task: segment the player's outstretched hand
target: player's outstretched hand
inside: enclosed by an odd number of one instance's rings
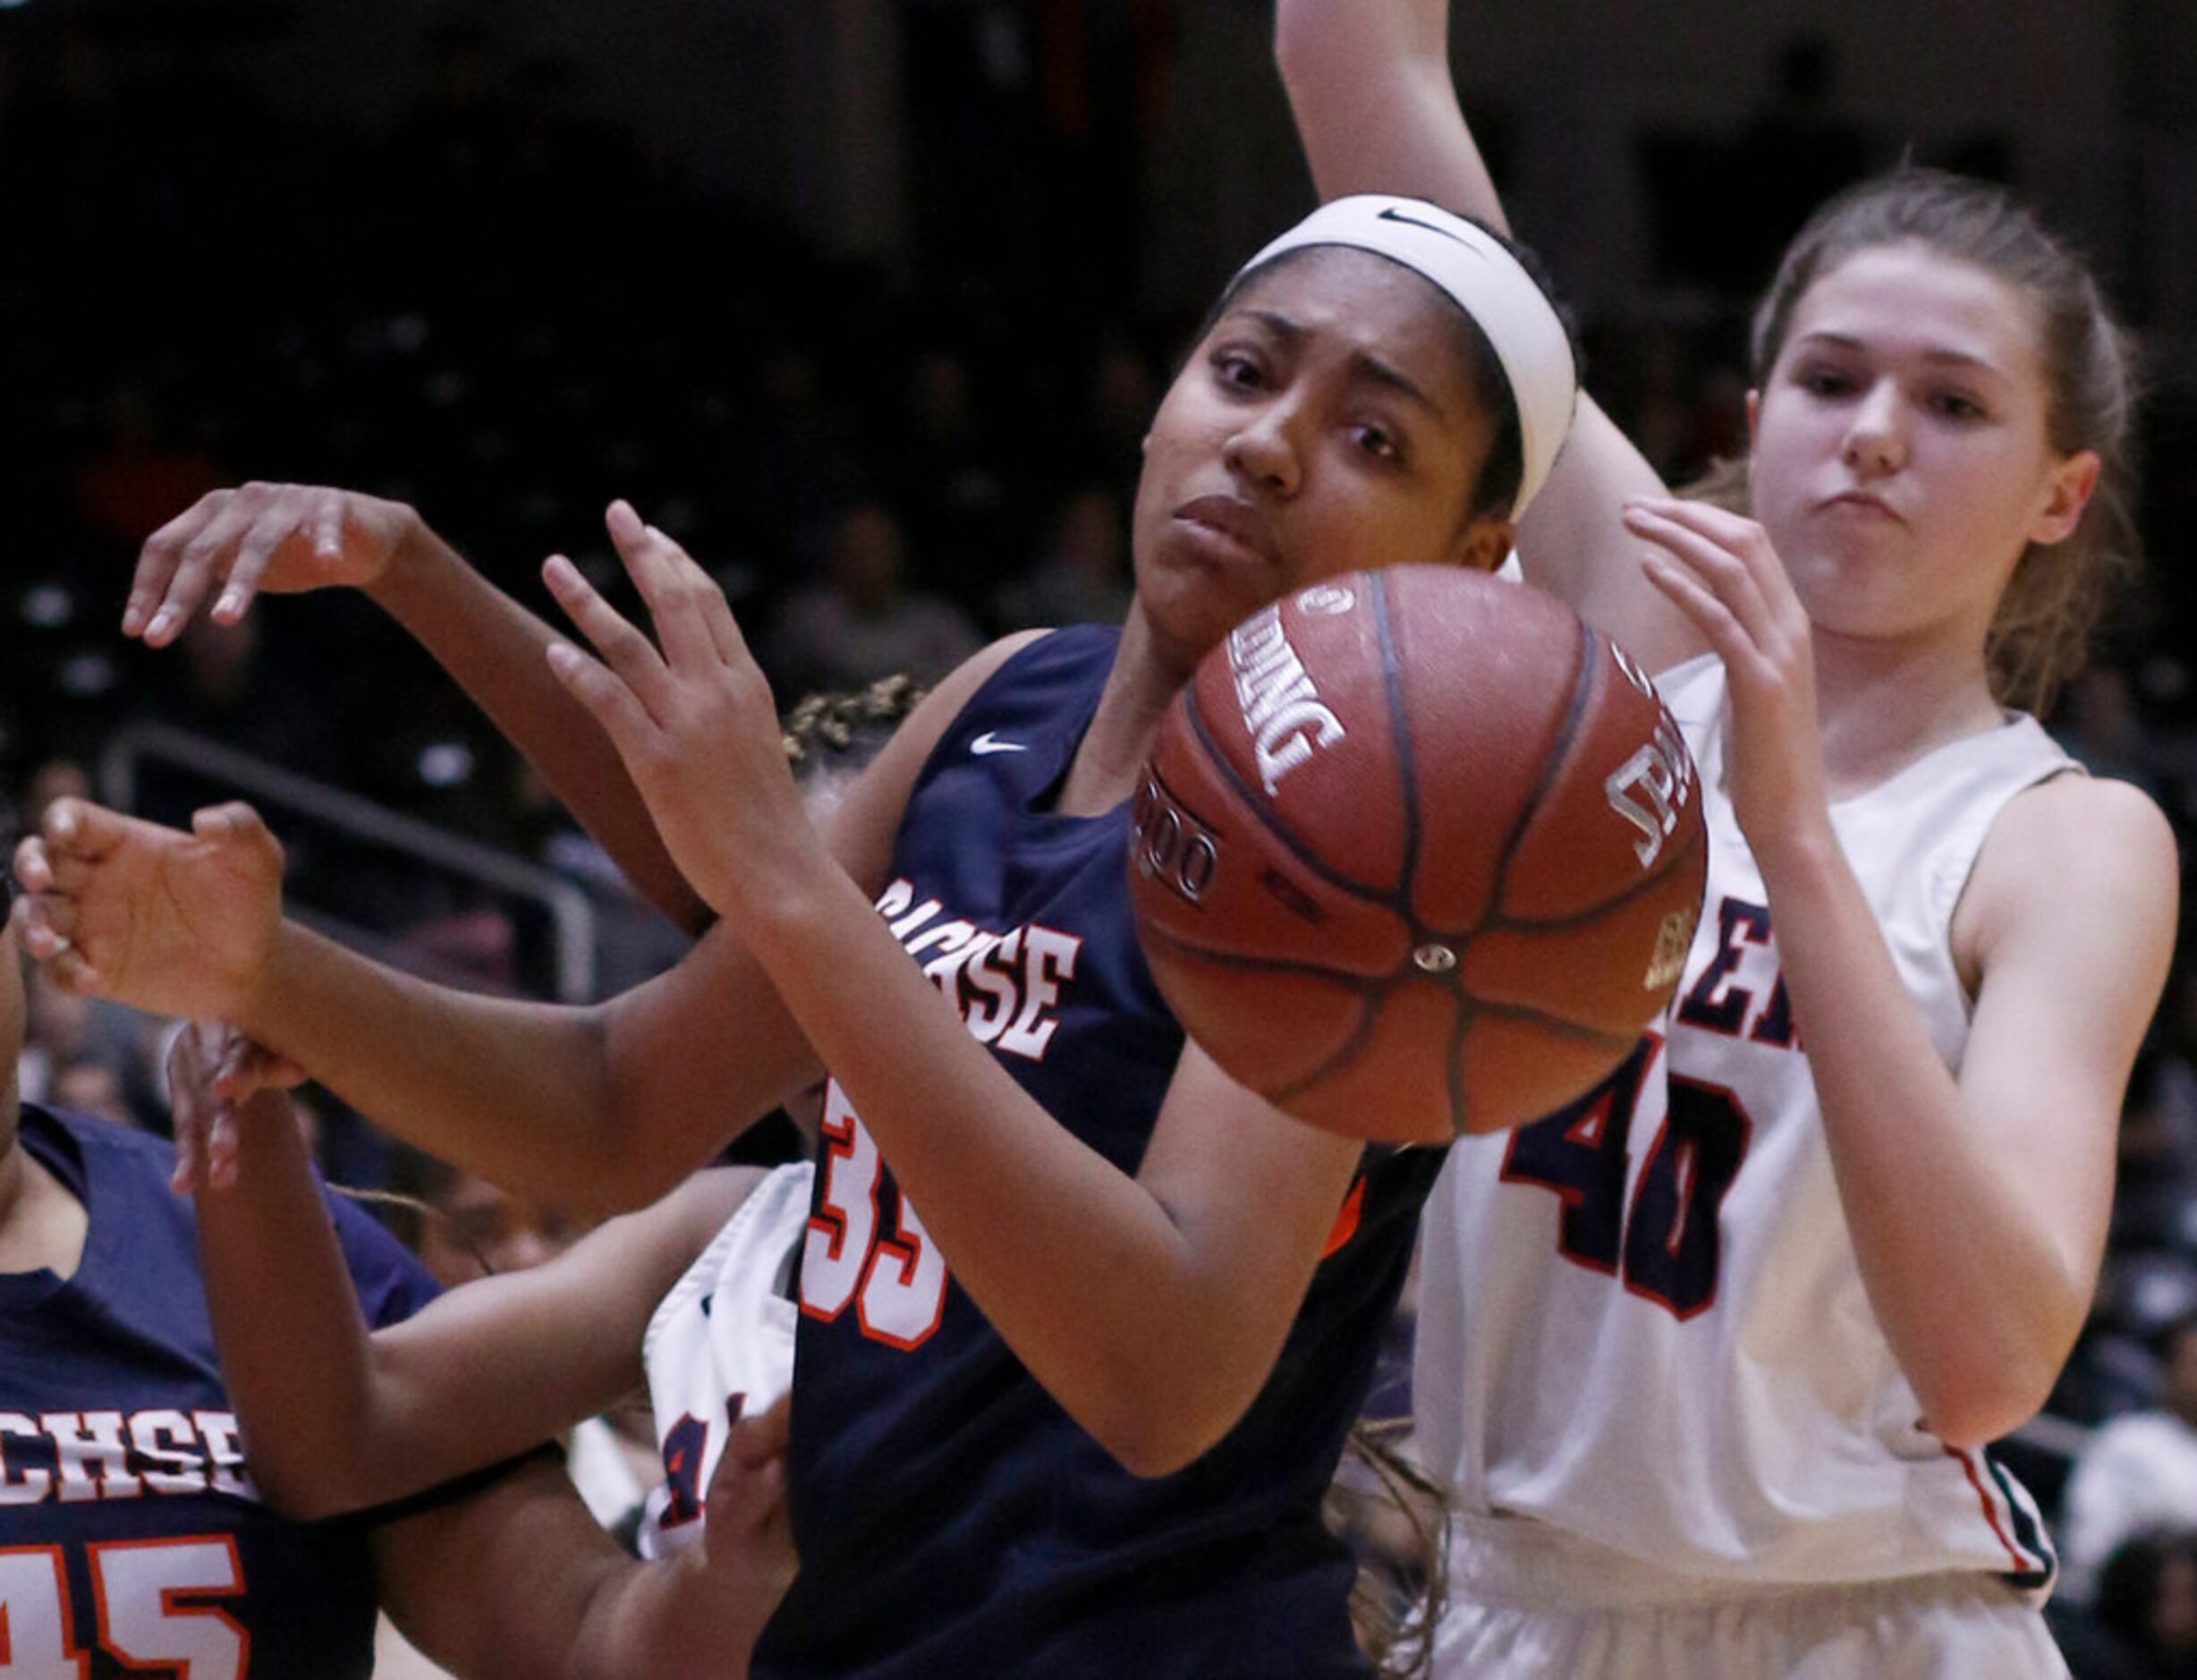
[[[1735,816],[1758,854],[1785,841],[1828,832],[1828,793],[1818,723],[1810,620],[1766,531],[1755,521],[1702,502],[1659,497],[1629,500],[1623,514],[1628,530],[1653,546],[1641,558],[1648,579],[1692,622],[1725,665],[1731,705],[1726,764]]]
[[[296,592],[333,586],[369,587],[384,575],[402,545],[420,529],[417,513],[402,504],[330,488],[254,482],[210,493],[150,536],[142,548],[123,612],[123,632],[157,647],[172,642],[205,600],[213,596],[212,617],[224,624],[239,620],[258,591]]]
[[[288,1104],[282,1092],[304,1082],[305,1073],[296,1064],[265,1048],[232,1027],[211,1022],[185,1022],[171,1039],[165,1069],[175,1148],[172,1188],[181,1194],[204,1186],[216,1191],[230,1189],[236,1181],[242,1137],[236,1118],[238,1107],[248,1100]]]
[[[812,855],[821,847],[804,815],[786,761],[773,698],[719,588],[680,547],[622,501],[612,504],[607,522],[612,539],[651,615],[655,641],[615,610],[564,556],[552,556],[544,565],[545,582],[599,658],[559,641],[547,654],[556,675],[604,727],[646,802],[658,831],[687,881],[718,913],[734,916],[770,889],[770,859]]]
[[[235,802],[198,811],[189,833],[128,817],[81,800],[64,797],[47,808],[38,828],[16,849],[15,874],[27,893],[21,913],[24,946],[65,989],[106,996],[157,1014],[229,1019],[244,1017],[264,974],[280,922],[282,853],[278,844],[250,807]]]

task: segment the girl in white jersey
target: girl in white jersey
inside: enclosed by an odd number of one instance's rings
[[[2033,1507],[1981,1449],[2041,1404],[2083,1319],[2105,1238],[2118,1100],[2166,970],[2176,896],[2173,841],[2158,810],[2132,787],[2086,778],[2026,715],[2078,658],[2117,521],[2129,389],[2121,342],[2082,265],[1993,189],[1916,173],[1835,199],[1797,239],[1756,322],[1750,517],[1670,496],[1609,420],[1584,401],[1565,460],[1519,533],[1522,563],[1651,664],[1701,764],[1713,842],[1708,905],[1671,1022],[1597,1099],[1514,1136],[1461,1142],[1427,1217],[1416,1390],[1422,1452],[1453,1494],[1449,1614],[1436,1633],[1439,1672],[1478,1676],[2014,1676],[2066,1672],[2032,1604],[2053,1567]],[[1321,191],[1411,190],[1489,218],[1500,213],[1449,81],[1444,0],[1280,0],[1277,50]]]

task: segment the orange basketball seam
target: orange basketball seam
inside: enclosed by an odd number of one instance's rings
[[[1392,892],[1347,877],[1311,852],[1263,805],[1213,737],[1204,718],[1193,686],[1183,689],[1181,699],[1192,732],[1202,752],[1253,819],[1306,868],[1333,887],[1363,902],[1396,912],[1410,920]]]
[[[1403,963],[1385,973],[1366,975],[1307,959],[1262,956],[1202,944],[1155,923],[1147,923],[1146,934],[1181,954],[1228,968],[1330,979],[1354,991],[1387,988],[1403,980],[1423,978],[1433,983],[1441,983],[1433,977],[1420,976]]]
[[[1488,904],[1499,907],[1506,894],[1509,872],[1525,835],[1548,794],[1568,767],[1570,756],[1596,686],[1599,663],[1592,657],[1597,649],[1597,635],[1582,622],[1578,626],[1582,650],[1576,658],[1570,698],[1551,749],[1543,754],[1538,783],[1522,806],[1497,858]],[[1479,933],[1487,920],[1485,913],[1471,931]]]
[[[1663,865],[1625,887],[1590,906],[1553,917],[1513,917],[1497,910],[1483,920],[1475,932],[1560,932],[1597,919],[1664,885],[1674,872],[1689,864],[1706,845],[1706,830],[1696,828],[1686,844],[1673,850]]]
[[[1453,1133],[1456,1137],[1465,1135],[1470,1111],[1463,1078],[1463,1065],[1466,1039],[1480,1014],[1477,1003],[1464,991],[1460,980],[1457,988],[1456,1018],[1446,1065],[1446,1078]]]
[[[1624,1050],[1636,1042],[1640,1035],[1636,1032],[1614,1033],[1604,1031],[1565,1016],[1556,1014],[1531,1005],[1506,1004],[1467,994],[1474,1015],[1484,1014],[1538,1026],[1549,1031],[1606,1048]]]
[[[1193,807],[1190,800],[1182,795],[1174,784],[1158,768],[1157,764],[1147,764],[1146,772],[1152,783],[1166,793],[1172,802],[1203,827],[1217,835],[1226,836],[1226,831],[1219,822]]]
[[[1404,692],[1401,663],[1398,659],[1387,588],[1380,572],[1370,573],[1372,610],[1390,724],[1393,756],[1404,827],[1402,852],[1397,872],[1397,908],[1416,932],[1421,925],[1411,909],[1422,837],[1415,769],[1414,747]]]
[[[1353,1063],[1370,1036],[1379,1013],[1380,997],[1363,988],[1359,988],[1360,1017],[1349,1038],[1317,1068],[1296,1082],[1268,1094],[1268,1100],[1279,1105],[1304,1094],[1340,1068]]]

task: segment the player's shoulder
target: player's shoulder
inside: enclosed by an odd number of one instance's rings
[[[966,660],[941,683],[917,713],[931,710],[936,727],[932,741],[944,734],[962,710],[1018,657],[1041,648],[1046,653],[1057,653],[1082,641],[1092,633],[1091,628],[1079,626],[1066,632],[1042,628],[1020,631],[996,640]]]
[[[322,1191],[346,1267],[369,1322],[377,1328],[409,1317],[441,1292],[440,1286],[423,1262],[349,1192],[324,1184]]]
[[[132,1220],[153,1215],[183,1219],[190,1205],[169,1188],[175,1158],[172,1141],[132,1124],[46,1105],[23,1103],[27,1135],[38,1138],[45,1152],[64,1162],[72,1154],[87,1179],[96,1181],[103,1214],[124,1201],[133,1209]]]
[[[962,662],[916,704],[904,722],[877,757],[882,776],[897,768],[907,776],[926,759],[972,698],[1014,657],[1051,634],[1045,630],[1021,631],[997,640]]]
[[[148,1173],[165,1184],[174,1159],[173,1142],[133,1124],[46,1104],[24,1104],[22,1107],[50,1133],[64,1134],[73,1140],[79,1151],[89,1157],[95,1154],[127,1165],[131,1170]]]
[[[2041,781],[2010,798],[1989,826],[1957,915],[1956,939],[1980,954],[2006,938],[2034,929],[2057,937],[2087,928],[2137,934],[2173,923],[2178,893],[2178,859],[2173,830],[2157,803],[2145,792],[2125,782],[2068,773]]]
[[[2041,891],[2065,891],[2101,877],[2170,881],[2176,870],[2175,837],[2167,819],[2152,797],[2132,783],[2067,773],[2043,780],[2011,797],[1992,823],[1978,861],[1979,875],[1989,870]]]

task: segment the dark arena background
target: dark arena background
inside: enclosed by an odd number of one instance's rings
[[[143,539],[206,490],[253,479],[332,483],[409,502],[496,581],[550,613],[536,569],[563,550],[630,603],[601,523],[618,495],[679,539],[723,583],[782,700],[905,668],[929,679],[986,637],[1025,624],[1119,615],[1128,598],[1127,514],[1143,428],[1200,313],[1234,262],[1312,203],[1256,0],[0,0],[0,789],[15,827],[72,787],[172,821],[215,797],[250,796],[286,841],[298,912],[423,973],[573,1001],[631,986],[682,949],[426,658],[367,602],[342,591],[273,600],[158,653],[118,634],[125,584]],[[2197,791],[2197,9],[2184,0],[1456,1],[1455,73],[1512,214],[1582,318],[1590,388],[1674,482],[1744,446],[1744,314],[1785,241],[1830,190],[1909,157],[2008,182],[2093,255],[2142,344],[2145,570],[2049,722],[2093,769],[2143,785],[2189,838]],[[2197,989],[2188,939],[2129,1097],[2111,1250],[2092,1319],[2047,1413],[2006,1448],[2050,1512],[2091,1430],[2159,1396],[2171,1326],[2197,1303]],[[147,1023],[34,989],[26,1090],[165,1130]],[[333,1175],[374,1185],[416,1171],[363,1123],[320,1098],[320,1151]]]

